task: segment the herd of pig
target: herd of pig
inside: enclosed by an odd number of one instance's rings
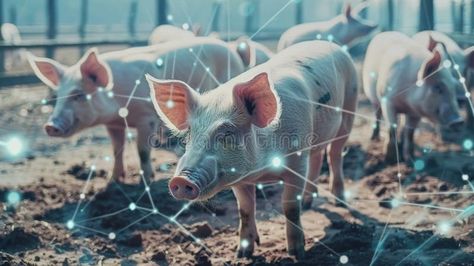
[[[304,238],[300,218],[301,208],[311,206],[312,197],[317,191],[315,180],[320,172],[325,150],[330,164],[330,190],[340,203],[344,200],[342,159],[343,148],[350,134],[356,112],[358,92],[358,73],[346,48],[356,39],[373,33],[377,27],[362,20],[350,6],[346,6],[340,15],[328,21],[298,25],[286,31],[281,37],[276,55],[261,44],[244,38],[228,43],[213,37],[197,37],[192,33],[170,25],[157,27],[150,38],[150,46],[100,54],[92,48],[74,66],[65,66],[51,59],[29,56],[29,61],[38,78],[57,92],[56,106],[44,129],[51,137],[68,137],[84,129],[98,125],[105,125],[112,141],[115,160],[112,177],[117,178],[124,175],[123,151],[126,138],[126,127],[136,128],[139,157],[146,183],[153,175],[150,157],[150,138],[163,126],[185,142],[185,151],[179,160],[174,176],[169,180],[169,189],[174,198],[194,201],[207,199],[226,188],[231,188],[237,198],[240,216],[238,257],[250,257],[259,238],[255,220],[257,183],[279,181],[284,183],[282,210],[286,218],[287,252],[299,259],[305,257]],[[421,32],[411,37],[395,31],[376,34],[369,45],[363,66],[363,89],[375,108],[376,115],[373,138],[379,138],[381,122],[388,131],[386,158],[388,163],[413,160],[414,152],[413,136],[420,119],[426,118],[442,126],[457,127],[464,122],[457,102],[468,95],[463,77],[474,65],[474,49],[463,50],[447,36],[438,32]],[[406,123],[402,131],[402,151],[398,151],[398,114],[404,114]]]

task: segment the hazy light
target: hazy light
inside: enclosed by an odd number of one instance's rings
[[[108,234],[108,238],[112,240],[116,238],[116,234],[112,232]]]
[[[250,243],[249,242],[247,239],[243,239],[241,242],[241,247],[244,248],[244,249],[248,247]]]
[[[86,97],[87,100],[91,100],[92,96],[89,94],[87,94]]]
[[[459,80],[461,83],[465,83],[465,81],[466,81],[464,77],[460,77],[462,78],[459,78]]]
[[[162,58],[158,58],[156,61],[157,66],[159,67],[163,66],[164,62]]]
[[[393,198],[390,203],[392,208],[396,208],[400,206],[400,202],[397,198]]]
[[[316,37],[316,39],[320,40],[322,37],[322,35],[321,34],[317,34]]]
[[[347,201],[348,200],[352,197],[352,194],[350,190],[345,190],[344,193],[344,197]]]
[[[234,173],[235,171],[236,173],[236,168],[233,167],[229,170]]]
[[[132,203],[129,204],[129,208],[132,212],[133,211],[136,209],[136,204],[132,202]]]
[[[277,168],[281,167],[282,163],[282,159],[279,157],[274,157],[271,162],[273,167]]]
[[[318,196],[316,192],[313,192],[312,195],[313,198],[316,198]]]
[[[167,15],[167,19],[170,23],[173,19],[173,15],[169,14]]]
[[[438,225],[438,232],[443,235],[449,234],[449,231],[450,233],[452,226],[450,225],[452,224],[447,221],[441,221]]]
[[[10,191],[7,195],[7,201],[9,205],[17,205],[19,204],[21,200],[21,194],[15,191]]]
[[[345,255],[341,255],[343,256],[340,256],[339,260],[341,264],[345,264],[348,263],[349,260],[347,256]]]
[[[135,79],[135,84],[138,85],[142,82],[138,79],[136,81]]]
[[[265,187],[262,186],[264,185],[260,183],[258,184],[257,185],[257,189],[261,190]]]
[[[466,139],[465,141],[464,139],[463,145],[464,149],[468,150],[472,149],[474,144],[472,140],[468,139]]]
[[[415,170],[420,171],[424,169],[425,167],[425,162],[423,160],[419,159],[414,162],[414,166]]]
[[[41,102],[41,104],[45,105],[46,103],[47,105],[47,100],[46,99],[42,99]]]
[[[185,30],[189,30],[190,27],[188,23],[184,23],[182,26],[183,29]]]
[[[416,82],[416,86],[420,87],[423,86],[424,82],[423,80],[419,80]]]
[[[451,61],[450,60],[446,60],[443,62],[443,66],[446,68],[450,68],[452,65]]]
[[[469,179],[469,175],[465,174],[462,175],[462,180],[464,181],[468,181]]]
[[[124,118],[128,116],[129,112],[127,108],[125,107],[123,107],[119,109],[118,113],[120,117]]]
[[[466,98],[470,98],[471,94],[470,92],[466,92],[465,95]]]
[[[13,156],[15,156],[19,154],[23,151],[23,145],[22,141],[18,138],[16,137],[12,137],[5,143],[4,144],[6,147],[9,153]]]
[[[111,98],[114,96],[114,93],[111,91],[110,90],[107,94],[108,97]]]
[[[175,105],[173,99],[172,101],[171,99],[166,102],[166,107],[170,109],[172,109],[174,106]]]
[[[242,49],[246,49],[247,45],[245,42],[240,42],[239,44],[239,48]]]

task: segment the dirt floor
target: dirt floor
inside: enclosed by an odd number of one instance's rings
[[[318,181],[322,188],[311,209],[303,212],[302,221],[305,232],[307,257],[298,263],[286,253],[285,220],[281,213],[280,198],[282,188],[280,184],[265,184],[263,189],[258,191],[257,218],[261,244],[256,249],[254,259],[236,259],[238,216],[235,199],[230,191],[224,191],[207,202],[190,205],[173,200],[167,190],[167,180],[173,172],[178,159],[172,150],[156,149],[152,154],[156,175],[148,196],[143,185],[139,185],[138,162],[134,141],[126,146],[127,177],[119,183],[107,180],[112,168],[110,142],[104,129],[99,127],[85,131],[69,139],[50,139],[42,131],[41,126],[47,119],[52,107],[40,103],[49,94],[44,86],[0,91],[0,141],[16,134],[26,142],[27,150],[21,158],[12,158],[0,147],[0,265],[90,265],[212,265],[338,265],[348,261],[345,265],[474,265],[474,221],[464,210],[473,205],[474,193],[468,182],[462,180],[463,173],[474,177],[473,153],[455,144],[443,144],[435,130],[428,124],[423,124],[416,136],[418,158],[424,162],[424,169],[415,170],[403,164],[390,166],[383,163],[383,142],[370,142],[372,122],[358,117],[346,151],[344,164],[349,207],[336,207],[328,190],[327,166]],[[366,100],[361,99],[359,113],[370,116],[372,111]],[[18,192],[22,198],[18,204],[12,204],[12,192]],[[88,183],[91,165],[97,166]],[[398,171],[403,193],[398,199],[400,189]],[[129,208],[132,201],[137,206],[133,211]],[[72,218],[76,224],[67,224]]]

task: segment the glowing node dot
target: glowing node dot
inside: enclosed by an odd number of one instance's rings
[[[70,230],[74,228],[75,225],[74,222],[75,221],[69,220],[66,225],[69,230],[70,228]]]
[[[462,175],[462,180],[464,181],[468,181],[469,179],[469,175],[465,174]]]
[[[246,49],[247,45],[245,42],[240,42],[239,44],[239,48],[242,49]]]
[[[42,99],[41,102],[41,104],[45,105],[46,103],[47,105],[47,100],[46,99]]]
[[[114,240],[116,238],[116,234],[112,232],[108,234],[108,238],[111,240]]]
[[[419,80],[416,82],[416,86],[420,87],[423,86],[424,82],[423,80]]]
[[[371,71],[369,75],[371,76],[369,77],[375,78],[376,76],[376,72],[372,71],[372,73]]]
[[[168,21],[172,21],[173,19],[173,15],[169,14],[168,13],[167,18]]]
[[[258,185],[257,183],[257,189],[262,190],[263,188],[263,184],[259,183]]]
[[[149,192],[150,191],[150,187],[148,186],[146,186],[145,189],[146,192]]]
[[[155,214],[159,213],[158,212],[158,211],[155,207],[152,212]]]
[[[210,70],[209,66],[208,68],[207,66],[205,70],[207,71],[205,72],[207,72],[211,71]]]
[[[347,45],[343,45],[342,48],[342,50],[346,52],[347,50],[348,52],[348,46]]]
[[[352,195],[351,191],[347,190],[345,191],[344,192],[344,198],[347,200],[351,198],[352,196]]]
[[[84,199],[85,198],[85,194],[83,193],[80,194],[80,199]]]
[[[15,205],[19,204],[21,200],[21,194],[15,191],[10,191],[7,196],[7,200],[10,206],[11,205]]]
[[[197,64],[196,62],[193,62],[193,65],[194,67],[198,65]]]
[[[174,101],[170,99],[170,101],[169,99],[166,103],[166,107],[170,109],[171,109],[175,106]]]
[[[130,137],[130,140],[133,136],[132,132],[128,132],[127,135],[129,139]]]
[[[319,239],[318,238],[314,238],[313,240],[315,243],[319,242]]]
[[[438,232],[443,235],[449,234],[449,233],[451,230],[451,225],[450,223],[446,221],[443,221],[438,224]]]
[[[397,128],[397,124],[395,123],[393,124],[392,125],[393,128]]]
[[[452,65],[451,61],[450,60],[446,60],[443,62],[443,66],[446,68],[450,68]]]
[[[105,156],[104,159],[106,161],[110,161],[111,159],[111,157],[109,156]]]
[[[387,100],[387,96],[386,98],[385,96],[381,98],[382,103],[383,102],[386,102]]]
[[[142,82],[138,79],[136,81],[135,79],[135,84],[138,85]]]
[[[316,198],[318,196],[316,192],[313,192],[312,195],[313,198]]]
[[[399,206],[400,205],[400,201],[396,198],[393,198],[390,203],[392,208],[395,208]]]
[[[297,195],[296,199],[299,201],[303,198],[302,197],[301,195]]]
[[[414,166],[415,170],[420,171],[424,169],[425,167],[425,162],[423,160],[419,159],[414,162]]]
[[[340,107],[336,107],[335,110],[336,112],[340,112],[341,110],[341,108]]]
[[[460,68],[458,64],[455,64],[454,67],[455,70],[459,70],[459,68]]]
[[[278,183],[281,185],[284,185],[283,179],[282,181],[281,179]]]
[[[176,221],[174,217],[170,217],[169,219],[171,223],[172,221],[174,223]]]
[[[132,212],[133,211],[136,209],[136,204],[132,202],[132,203],[129,204],[129,208]]]
[[[296,156],[301,156],[302,152],[300,151],[299,150],[296,154],[298,155]]]
[[[13,156],[15,156],[21,153],[23,149],[23,145],[20,139],[16,137],[12,137],[7,141],[5,145],[9,153]]]
[[[247,239],[242,239],[240,245],[241,243],[241,247],[245,249],[246,248],[248,247],[250,243],[249,242]]]
[[[158,58],[156,61],[157,66],[159,67],[163,66],[164,62],[165,61],[161,58]]]
[[[232,172],[236,172],[236,168],[233,167],[229,170]]]
[[[110,90],[107,94],[108,97],[111,98],[114,96],[114,93],[111,91]]]
[[[393,88],[390,86],[388,86],[387,88],[387,92],[388,90],[389,92],[392,91]]]
[[[321,34],[317,34],[316,37],[316,39],[320,40],[322,37],[322,35]]]
[[[332,42],[334,40],[334,36],[331,34],[329,34],[327,38],[328,41]]]
[[[461,83],[465,83],[465,81],[466,81],[464,77],[460,77],[462,78],[459,78],[459,80]]]
[[[470,92],[466,92],[465,95],[466,98],[470,98],[471,94]]]
[[[189,52],[193,52],[193,48],[189,48],[189,50],[188,48]]]
[[[120,117],[124,118],[128,116],[129,112],[127,108],[125,107],[123,107],[119,109],[118,113]]]
[[[103,87],[99,86],[98,88],[98,92],[101,92],[105,89]]]
[[[92,170],[90,171],[95,171],[96,170],[96,166],[95,165],[91,165],[90,169]]]
[[[189,30],[190,27],[188,23],[184,23],[182,26],[183,29],[185,30]]]
[[[403,174],[399,173],[398,172],[397,177],[401,178],[399,177],[402,177],[402,175]]]
[[[463,148],[467,150],[471,150],[473,148],[474,144],[472,140],[471,139],[467,139],[463,141]]]
[[[277,167],[276,168],[281,166],[282,162],[281,158],[277,157],[274,157],[271,162],[272,162],[273,167]]]
[[[339,260],[341,264],[347,264],[349,260],[347,256],[345,255],[341,255],[343,256],[340,256]]]
[[[196,243],[201,243],[201,239],[197,238],[195,240]]]
[[[89,94],[87,94],[86,97],[87,100],[91,100],[92,96]]]
[[[377,124],[375,123],[373,124],[372,125],[373,130],[374,129],[377,128]]]

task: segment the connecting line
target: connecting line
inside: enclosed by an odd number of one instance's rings
[[[156,207],[154,203],[153,199],[151,195],[151,191],[150,193],[151,188],[147,183],[145,179],[143,174],[141,172],[140,175],[145,186],[145,190],[148,195],[149,199],[153,209],[154,211],[156,208]]]
[[[395,133],[394,131],[395,137],[395,147],[397,163],[397,175],[399,186],[399,193],[401,194],[403,193],[401,181],[400,163],[399,151],[398,144],[399,143],[398,138],[398,133],[397,135],[398,130],[398,126],[396,127],[395,128]],[[398,125],[398,124],[399,123],[395,124]]]
[[[108,217],[121,213],[130,209],[127,207],[120,210],[110,213],[94,217],[86,219],[81,220],[79,221],[75,221],[75,223],[80,223],[85,222],[92,221]]]
[[[464,212],[464,210],[455,208],[452,208],[439,206],[428,204],[420,204],[408,202],[400,201],[399,200],[398,204],[403,205],[417,206],[422,207],[434,209],[438,209],[442,210],[460,212]],[[391,203],[391,201],[383,200],[382,201],[365,199],[353,199],[352,201],[370,202],[387,203]]]
[[[399,265],[409,257],[420,250],[427,244],[435,237],[435,234],[434,234],[431,236],[415,249],[411,252],[405,257],[394,266],[398,266]]]
[[[474,192],[474,186],[470,180],[467,180],[468,183],[472,191]]]
[[[211,73],[210,68],[205,65],[202,61],[196,54],[193,49],[189,49],[190,53],[193,54],[193,55],[202,67],[205,69],[208,74],[213,80],[216,84],[220,86],[221,84],[213,74]]]
[[[92,165],[87,178],[86,183],[81,193],[81,196],[79,201],[76,206],[72,219],[73,222],[77,214],[79,208],[82,202],[85,197],[85,194],[89,184],[91,178],[93,173],[95,172],[95,163]]]
[[[150,98],[143,97],[133,96],[118,94],[114,94],[114,96],[122,98],[127,98],[137,100],[150,101]]]
[[[154,213],[149,213],[145,215],[133,222],[121,229],[116,232],[117,234],[122,232],[134,225],[145,219]]]
[[[174,215],[171,217],[169,218],[173,220],[174,220],[183,212],[189,208],[189,203],[185,203],[181,209]]]
[[[92,228],[81,225],[77,225],[79,224],[73,226],[90,231],[104,235],[106,235],[107,237],[108,233]]]
[[[414,193],[405,193],[403,194],[408,196],[412,195],[443,195],[460,194],[474,194],[474,191],[455,191],[449,192],[449,191],[447,192],[424,192]]]
[[[131,101],[134,96],[136,90],[140,84],[140,80],[138,79],[137,79],[130,95],[129,96],[125,106],[125,108],[129,108],[128,107]]]
[[[375,262],[381,253],[382,251],[383,245],[386,240],[388,237],[388,233],[384,236],[386,230],[387,230],[392,214],[393,209],[391,209],[389,213],[388,218],[385,224],[380,237],[376,246],[376,250],[375,250],[369,266],[372,266]]]
[[[251,40],[265,28],[279,15],[290,5],[294,3],[297,0],[290,0],[278,11],[268,20],[253,34],[249,38],[249,40]]]

